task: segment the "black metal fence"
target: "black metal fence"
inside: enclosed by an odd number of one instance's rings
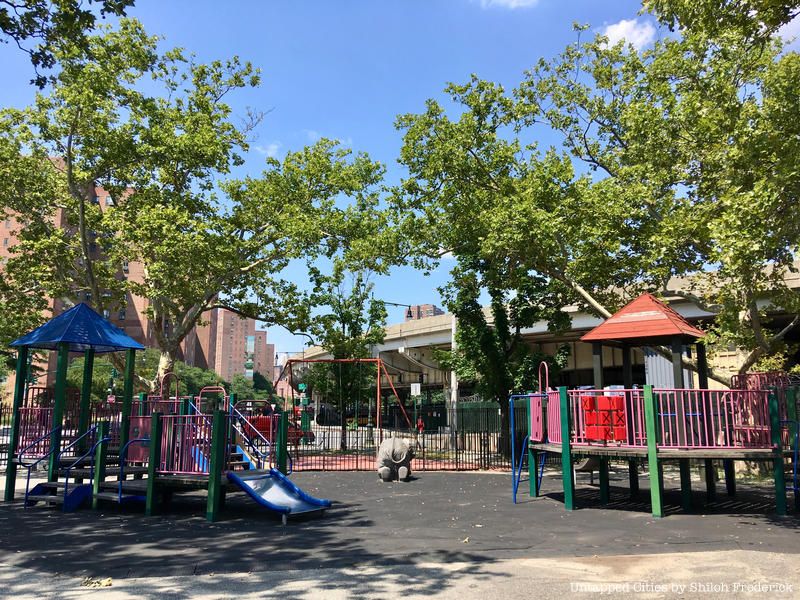
[[[381,427],[351,423],[345,427],[312,423],[306,435],[289,436],[292,444],[289,448],[293,469],[297,471],[306,470],[328,471],[333,470],[375,470],[376,451],[382,440],[391,437],[406,438],[416,450],[412,469],[423,471],[458,470],[510,470],[510,443],[507,424],[497,403],[483,402],[448,409],[443,405],[429,405],[406,410],[415,427],[410,430],[398,410],[391,410]],[[515,441],[519,450],[527,431],[527,406],[515,407],[516,434]]]
[[[6,466],[9,453],[9,448],[11,427],[12,407],[0,405],[0,466]]]

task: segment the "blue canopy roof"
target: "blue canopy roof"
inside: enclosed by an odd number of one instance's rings
[[[54,350],[60,343],[67,342],[70,351],[81,352],[92,347],[97,353],[111,352],[129,349],[144,349],[143,345],[135,341],[123,331],[99,315],[85,303],[80,303],[27,334],[11,343],[10,346]]]

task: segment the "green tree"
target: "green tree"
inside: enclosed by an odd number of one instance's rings
[[[98,310],[117,310],[129,293],[149,300],[146,313],[162,356],[154,383],[173,367],[181,342],[210,308],[223,307],[243,315],[295,329],[306,321],[308,300],[281,274],[293,259],[312,260],[364,249],[352,238],[359,234],[362,213],[374,207],[372,188],[382,179],[383,168],[364,155],[352,156],[329,139],[288,155],[282,163],[270,158],[261,177],[217,182],[243,161],[247,135],[261,118],[251,110],[244,125],[234,125],[227,96],[234,91],[260,84],[257,70],[237,58],[200,65],[181,50],[158,51],[156,39],[147,35],[138,21],[122,20],[118,29],[87,38],[88,52],[54,48],[60,71],[49,93],[38,94],[35,105],[23,110],[6,109],[0,113],[0,146],[19,159],[9,162],[9,187],[0,191],[22,223],[8,268],[12,282],[27,281],[30,295],[90,301]],[[16,191],[10,184],[27,181],[40,187],[10,203]],[[125,267],[134,262],[141,266],[141,280],[127,279]],[[95,196],[99,184],[113,200]],[[224,203],[217,198],[221,190],[229,199]],[[150,93],[142,91],[145,77]]]
[[[799,55],[782,52],[777,40],[759,48],[735,32],[718,40],[683,30],[681,38],[665,40],[640,53],[622,43],[611,47],[603,36],[570,45],[557,59],[540,62],[511,94],[497,85],[474,78],[467,84],[447,87],[454,110],[429,100],[425,113],[400,117],[397,125],[406,132],[401,157],[410,174],[397,195],[396,208],[406,216],[404,231],[422,255],[430,258],[449,250],[472,265],[491,265],[511,290],[527,277],[538,275],[595,314],[606,316],[644,289],[688,297],[716,316],[708,345],[736,345],[749,353],[740,370],[776,350],[798,319],[781,328],[768,327],[768,309],[777,306],[796,316],[800,310],[797,295],[785,283],[798,247],[797,178],[794,164],[798,102],[789,92],[797,83]],[[533,141],[540,130],[559,135],[562,146],[541,152]],[[687,276],[688,285],[676,290],[669,282],[676,276]],[[727,382],[727,376],[712,371],[712,377]]]
[[[258,371],[254,371],[253,376],[253,386],[256,391],[261,391],[265,392],[270,396],[273,392],[273,388],[272,381],[264,375]]]
[[[374,298],[372,294],[374,285],[370,280],[371,272],[367,269],[348,271],[342,263],[336,263],[331,275],[324,275],[318,270],[313,270],[315,288],[312,301],[319,311],[312,322],[310,331],[315,340],[335,359],[349,359],[372,358],[372,347],[384,340],[387,313],[383,302]],[[362,389],[375,386],[377,370],[374,364],[340,363],[315,365],[310,371],[307,379],[310,384],[309,390],[331,390],[340,416],[341,437],[340,446],[342,450],[347,450],[347,430],[346,415],[348,408],[357,409],[357,400],[363,398]]]
[[[99,15],[102,19],[108,16],[124,16],[126,9],[134,4],[134,0],[90,0],[85,3],[78,0],[0,0],[0,41],[7,43],[12,42],[29,55],[36,74],[33,82],[40,88],[46,85],[48,79],[44,72],[56,66],[58,51],[66,46],[82,51],[90,49],[87,34],[95,28],[98,16],[92,9],[95,4],[99,9]]]

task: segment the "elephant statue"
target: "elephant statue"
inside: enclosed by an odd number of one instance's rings
[[[378,475],[382,481],[387,482],[395,480],[407,481],[411,474],[411,462],[414,457],[414,452],[413,441],[404,439],[392,437],[383,440],[378,448],[376,464]]]

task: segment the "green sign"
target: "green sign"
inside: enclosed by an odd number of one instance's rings
[[[305,383],[299,383],[298,386],[299,391],[303,392],[306,390],[307,386]]]

